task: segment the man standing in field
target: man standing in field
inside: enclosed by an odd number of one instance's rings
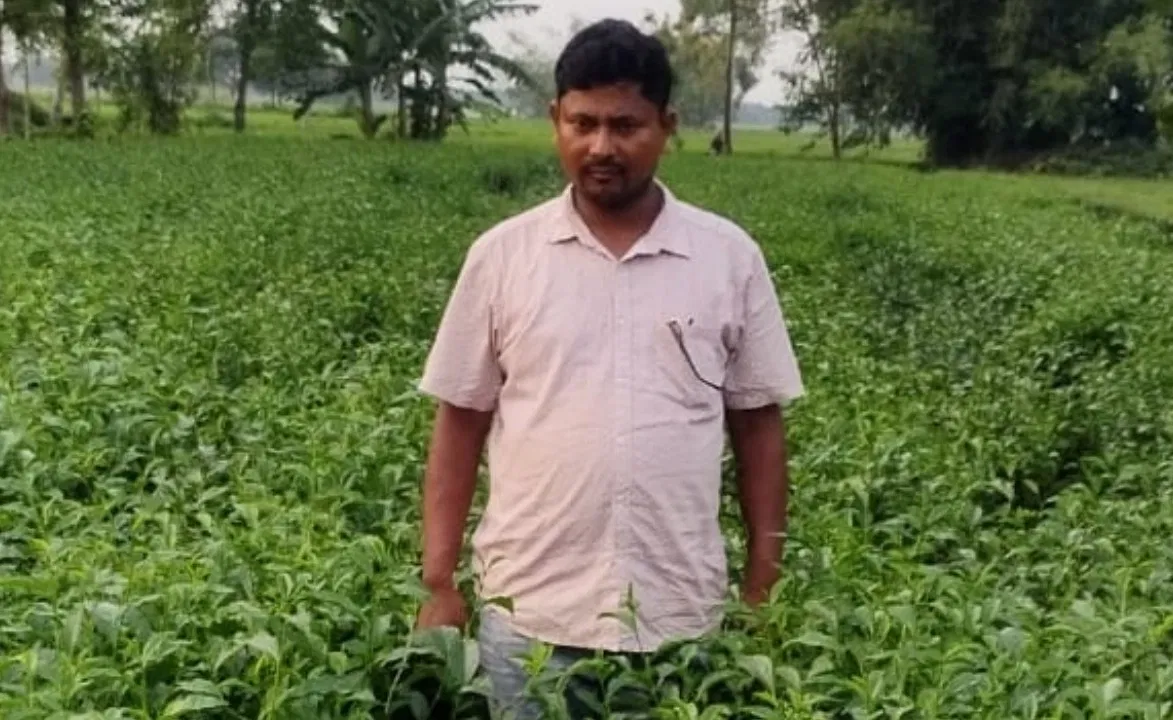
[[[577,33],[555,65],[557,96],[550,106],[558,150],[570,184],[561,195],[498,224],[472,243],[428,358],[421,389],[439,400],[423,492],[423,580],[431,594],[417,617],[419,628],[466,624],[469,612],[454,579],[481,453],[487,441],[490,483],[487,506],[473,541],[482,595],[510,597],[513,613],[489,605],[480,619],[482,659],[499,703],[534,718],[538,711],[520,700],[526,676],[516,656],[536,641],[554,645],[554,662],[568,663],[584,651],[647,652],[672,639],[698,637],[719,627],[728,581],[723,539],[718,522],[721,456],[727,427],[738,468],[738,488],[749,542],[742,596],[752,606],[762,601],[778,578],[787,509],[787,461],[781,405],[803,393],[800,375],[769,271],[757,243],[734,223],[679,200],[655,177],[659,160],[678,120],[668,104],[674,78],[662,43],[625,22],[601,21]]]

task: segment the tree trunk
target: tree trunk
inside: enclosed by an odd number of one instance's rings
[[[61,124],[64,113],[64,107],[68,81],[63,72],[63,68],[58,68],[56,74],[56,86],[54,102],[50,125],[54,128],[59,128]]]
[[[7,85],[4,63],[4,28],[0,24],[0,137],[9,135],[11,131],[11,122],[10,118],[11,106],[11,94]]]
[[[214,54],[213,50],[209,48],[207,52],[206,69],[208,79],[210,87],[210,100],[212,105],[215,106],[217,102],[217,84],[214,69]]]
[[[247,99],[247,91],[251,76],[251,58],[254,47],[254,34],[250,28],[239,42],[239,67],[234,108],[234,130],[238,133],[244,132],[246,125]]]
[[[71,99],[71,106],[74,127],[79,127],[86,111],[85,82],[85,72],[83,54],[84,21],[81,4],[83,0],[62,0],[63,16],[62,25],[64,52]]]
[[[411,112],[412,116],[412,126],[410,134],[413,139],[421,138],[425,130],[427,111],[427,99],[422,86],[422,75],[420,67],[416,64],[413,75],[413,91]]]
[[[30,66],[31,62],[30,52],[27,40],[22,44],[23,56],[23,96],[22,100],[23,114],[23,136],[25,140],[31,139],[32,113]]]
[[[832,151],[833,160],[840,160],[842,152],[841,148],[842,144],[841,137],[841,107],[836,89],[835,96],[828,109],[828,126]]]
[[[433,138],[439,140],[445,137],[450,120],[450,109],[447,102],[447,63],[445,58],[437,69],[434,92],[436,99],[436,126],[433,130]]]
[[[726,64],[726,82],[724,102],[723,135],[723,144],[722,153],[727,154],[732,154],[732,136],[731,131],[733,108],[733,92],[738,13],[737,0],[729,0],[729,31]]]
[[[365,138],[369,139],[375,137],[376,131],[373,104],[373,92],[371,82],[368,80],[359,84],[358,89],[360,98],[361,112],[361,130]]]
[[[832,101],[830,130],[833,156],[833,160],[840,160],[842,155],[842,133],[843,105],[842,98],[843,81],[840,58],[834,54],[831,59],[832,79],[834,85],[832,89]]]
[[[396,79],[397,95],[397,122],[398,126],[397,131],[398,138],[402,140],[407,137],[408,127],[406,88],[404,81],[402,72],[400,71]]]

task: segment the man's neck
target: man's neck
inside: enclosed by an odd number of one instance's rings
[[[587,226],[605,248],[617,258],[623,257],[630,249],[651,227],[662,209],[665,199],[663,190],[654,182],[641,197],[623,209],[615,210],[605,210],[585,201],[575,192],[573,196],[576,209]]]

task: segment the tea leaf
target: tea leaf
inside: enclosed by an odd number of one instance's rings
[[[206,695],[192,694],[183,696],[168,703],[162,714],[162,718],[175,718],[203,710],[208,710],[226,707],[227,703],[222,698]]]

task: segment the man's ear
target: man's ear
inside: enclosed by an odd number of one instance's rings
[[[668,105],[661,113],[661,122],[666,134],[669,136],[676,134],[679,124],[679,115],[675,107]]]
[[[549,116],[552,123],[557,124],[559,109],[559,104],[557,99],[555,99],[550,101],[548,108]]]

